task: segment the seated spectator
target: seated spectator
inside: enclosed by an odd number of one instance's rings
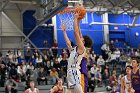
[[[43,64],[43,60],[41,55],[40,55],[36,58],[37,68],[41,68],[42,64]]]
[[[53,67],[59,72],[61,67],[59,61],[58,63],[58,58],[55,58],[54,61]]]
[[[4,87],[4,84],[7,77],[7,73],[6,66],[5,65],[1,65],[0,68],[0,78],[1,76],[0,81],[0,87]]]
[[[24,66],[24,62],[21,62],[23,63],[19,66],[18,67],[17,71],[22,82],[26,80],[26,72],[27,70],[25,64]]]
[[[93,64],[93,68],[92,66],[90,70],[91,77],[95,77],[94,76],[97,71],[97,69],[96,64]]]
[[[50,93],[64,93],[63,83],[62,79],[58,79],[58,81],[56,85],[50,90]]]
[[[119,57],[120,57],[121,53],[119,49],[120,48],[115,48],[117,49],[113,52],[116,56],[117,62]]]
[[[115,73],[112,73],[112,74],[109,79],[110,85],[112,88],[114,84],[115,85],[116,85],[118,81]]]
[[[6,87],[5,93],[16,93],[16,91],[11,87],[13,86],[9,85]]]
[[[51,48],[49,48],[49,51],[48,49],[47,54],[48,60],[52,61],[54,56]]]
[[[57,54],[58,50],[58,44],[56,40],[55,39],[52,45],[52,50],[54,57],[55,58],[56,58],[58,53]]]
[[[97,73],[96,71],[94,78],[95,76],[95,81],[97,86],[100,87],[101,86],[102,78],[101,74],[99,69],[98,68]]]
[[[94,77],[90,78],[89,78],[88,82],[88,86],[87,91],[90,92],[94,92],[95,86],[96,85]]]
[[[10,77],[6,82],[5,84],[6,88],[6,92],[8,89],[7,89],[9,85],[10,85],[12,89],[14,92],[14,93],[18,93],[17,92],[18,85],[17,82]]]
[[[47,77],[45,70],[44,72],[44,68],[41,68],[39,72],[38,71],[38,75],[37,82],[38,80],[38,85],[46,85],[47,84],[47,80],[46,75]]]
[[[127,58],[125,54],[121,54],[120,58],[119,59],[121,66],[122,66],[122,70],[125,70],[123,68],[125,68]]]
[[[105,62],[101,55],[100,55],[98,59],[97,60],[97,65],[99,65],[103,68],[104,68]]]
[[[27,64],[29,62],[31,57],[32,57],[32,52],[30,48],[27,48],[27,51],[25,51],[25,58]]]
[[[61,69],[62,67],[66,74],[67,72],[67,68],[68,62],[66,58],[67,57],[63,57],[61,61],[60,62]]]
[[[135,52],[133,48],[131,48],[129,54],[127,54],[131,57],[134,57],[135,56]]]
[[[37,49],[36,48],[33,54],[35,58],[36,59],[39,55],[39,53]]]
[[[58,73],[55,68],[51,68],[53,69],[50,71],[50,78],[53,82],[53,84],[55,84],[58,78]]]
[[[34,69],[34,67],[31,61],[27,66],[27,70],[28,69],[33,71]]]
[[[9,77],[10,77],[15,80],[19,79],[18,78],[18,74],[17,71],[14,64],[13,66],[12,64],[12,67],[9,72]]]
[[[66,73],[63,68],[64,67],[60,68],[59,74],[59,78],[62,78],[63,82],[66,82]]]
[[[103,74],[102,77],[104,83],[106,87],[109,86],[109,79],[110,75],[108,69],[105,69]]]

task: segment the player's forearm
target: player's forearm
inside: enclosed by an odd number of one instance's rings
[[[67,46],[70,47],[71,45],[71,43],[66,33],[67,32],[63,32],[64,38]]]

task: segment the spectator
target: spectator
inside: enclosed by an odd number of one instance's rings
[[[48,60],[52,61],[52,60],[54,56],[51,48],[49,48],[49,51],[48,49],[47,54]]]
[[[30,81],[30,88],[27,89],[27,91],[26,89],[24,93],[40,93],[38,89],[36,88],[35,87],[34,81]]]
[[[24,62],[21,62],[23,63],[19,66],[18,67],[17,71],[20,77],[21,81],[25,81],[26,79],[26,72],[27,70],[25,64],[24,66]]]
[[[60,62],[61,69],[62,67],[66,74],[67,72],[67,68],[68,62],[66,58],[67,57],[63,57],[61,61]]]
[[[58,49],[57,51],[58,45],[56,40],[55,39],[52,45],[52,51],[55,58],[57,57],[57,55]]]
[[[5,93],[15,93],[16,91],[15,92],[11,85],[8,85],[6,88]]]
[[[27,70],[28,69],[32,71],[34,70],[34,67],[31,61],[27,66]]]
[[[6,88],[6,92],[8,89],[7,89],[9,85],[11,86],[13,91],[15,92],[13,93],[17,93],[17,90],[18,86],[17,82],[10,77],[6,82],[5,84]]]
[[[93,68],[92,66],[90,70],[91,77],[95,77],[94,76],[97,71],[97,69],[96,64],[93,64]]]
[[[56,59],[55,57],[53,66],[59,73],[60,67],[61,69],[60,62],[59,64],[57,57]]]
[[[123,68],[125,68],[127,58],[125,54],[121,54],[120,58],[119,59],[121,66],[122,66],[122,70],[125,70]]]
[[[115,85],[116,85],[118,81],[115,73],[112,73],[112,74],[109,79],[110,85],[112,88],[114,84]]]
[[[5,79],[6,81],[7,76],[8,72],[7,74],[6,66],[5,65],[1,65],[0,70],[0,78],[1,76],[0,81],[0,87],[4,87]]]
[[[37,68],[40,68],[42,66],[43,62],[42,56],[40,55],[36,58]]]
[[[37,80],[39,85],[46,85],[47,84],[47,80],[46,75],[47,77],[46,72],[45,70],[44,72],[44,68],[41,68],[39,72],[38,73],[38,79]]]
[[[32,53],[29,47],[26,52],[25,50],[25,59],[27,64],[29,62],[31,57],[32,57]]]
[[[18,75],[17,71],[14,64],[13,66],[12,64],[12,67],[9,72],[9,77],[14,78],[12,79],[17,80],[18,79]]]
[[[43,47],[48,48],[50,47],[48,41],[46,40],[44,40],[43,45]]]
[[[21,58],[22,56],[22,54],[21,49],[17,49],[16,54],[17,59]]]
[[[100,55],[98,59],[97,60],[97,65],[99,65],[103,68],[104,68],[105,62],[101,55]]]
[[[109,86],[109,79],[110,75],[108,69],[105,69],[103,74],[102,77],[104,83],[106,87]]]
[[[101,48],[103,59],[106,60],[108,59],[108,52],[110,51],[109,46],[110,45],[106,42],[107,43],[103,44]]]
[[[50,78],[53,82],[53,84],[55,84],[58,78],[58,73],[55,68],[52,68],[52,69],[50,73]]]
[[[109,46],[109,47],[112,53],[114,50],[114,42],[115,41],[111,40]]]
[[[64,67],[62,67],[59,72],[59,78],[62,78],[63,82],[66,82],[66,73],[63,68]]]
[[[131,48],[129,54],[130,57],[135,57],[135,52],[133,48]]]
[[[63,83],[62,79],[58,79],[58,81],[56,85],[50,90],[50,93],[64,93]]]
[[[36,59],[39,55],[39,53],[37,49],[36,48],[33,54],[35,58]]]
[[[94,77],[90,78],[89,77],[88,83],[88,87],[87,91],[89,92],[91,92],[89,91],[94,92],[95,86],[96,85]]]
[[[99,68],[95,74],[95,81],[97,86],[100,87],[101,86],[102,78]]]

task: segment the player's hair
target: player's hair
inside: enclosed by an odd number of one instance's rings
[[[132,60],[136,60],[139,65],[139,59],[137,57],[133,57]]]
[[[132,66],[128,65],[129,66],[126,66],[125,70],[128,68],[132,69]]]
[[[84,37],[83,35],[84,41],[84,46],[88,48],[92,48],[91,47],[93,43],[92,39],[88,36],[86,34]]]

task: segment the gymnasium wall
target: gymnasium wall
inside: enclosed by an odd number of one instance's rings
[[[99,53],[98,54],[100,53],[100,48],[103,43],[104,40],[102,39],[104,38],[103,31],[103,26],[101,25],[94,25],[90,26],[89,24],[93,21],[100,22],[102,22],[102,16],[98,16],[97,14],[93,13],[89,13],[91,12],[87,13],[86,18],[81,21],[80,26],[82,34],[83,35],[87,35],[91,37],[94,43],[92,47],[94,49],[95,53]],[[57,23],[57,36],[58,34],[57,38],[59,47],[64,48],[66,47],[65,41],[63,35],[63,34],[60,27],[60,22],[58,14],[56,17]],[[74,32],[72,29],[71,31],[67,31],[68,36],[75,44]]]
[[[101,45],[104,43],[104,38],[103,25],[90,25],[91,22],[102,22],[102,16],[94,13],[88,12],[85,18],[85,19],[82,20],[80,24],[81,31],[83,35],[88,35],[93,39],[94,43],[92,47],[96,53],[100,54],[101,53],[100,50]],[[124,42],[128,43],[131,47],[137,48],[140,42],[140,36],[136,37],[135,35],[136,31],[137,33],[138,31],[140,35],[140,31],[139,31],[140,27],[128,28],[127,26],[109,26],[109,38],[110,40],[114,40],[118,39],[120,42]],[[43,42],[44,40],[48,40],[50,47],[53,41],[53,27],[39,27],[30,37],[30,38],[37,47],[43,47]],[[36,26],[36,21],[33,15],[36,12],[34,11],[26,11],[23,15],[23,26],[24,32],[27,36],[31,30]],[[110,14],[109,13],[108,18],[109,23],[127,24],[132,24],[132,22],[134,18],[129,16],[130,15],[124,14],[118,15]],[[66,45],[63,36],[63,34],[60,27],[60,21],[58,15],[56,15],[57,33],[57,39],[59,48],[66,48]],[[74,33],[73,31],[67,31],[68,37],[72,39],[72,40],[75,44]],[[140,17],[139,17],[136,23],[136,24],[140,23]],[[115,28],[117,27],[117,29]]]
[[[46,40],[48,41],[49,45],[50,48],[53,42],[53,27],[49,27],[41,26],[37,28],[32,34],[29,38],[31,39],[31,40],[37,47],[42,48],[43,48],[43,41]],[[36,11],[27,10],[29,11],[24,12],[23,17],[23,31],[25,35],[28,35],[36,25],[37,23],[37,22],[33,15],[35,12]],[[48,22],[51,23],[50,19],[47,23],[46,21],[47,24]]]
[[[110,40],[115,40],[117,38],[121,41],[125,41],[127,43],[132,47],[137,48],[140,43],[140,36],[136,37],[135,34],[137,31],[140,35],[140,27],[136,27],[130,28],[126,26],[113,26],[109,26]],[[112,23],[127,24],[132,24],[134,17],[132,17],[126,14],[117,15],[111,14],[109,14],[109,22]],[[140,16],[136,22],[136,24],[140,24]],[[119,29],[115,29],[115,27],[116,27]]]

